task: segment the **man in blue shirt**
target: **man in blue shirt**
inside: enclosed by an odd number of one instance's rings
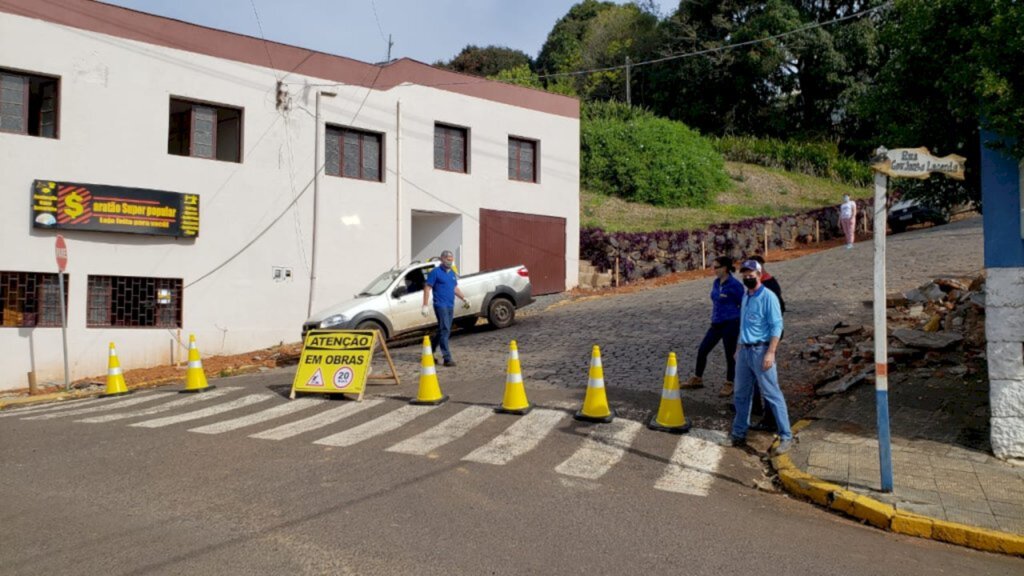
[[[453,269],[454,257],[452,251],[444,250],[440,258],[440,265],[432,270],[427,277],[423,293],[422,315],[426,318],[429,314],[428,303],[433,293],[433,308],[438,321],[438,329],[435,339],[435,344],[439,346],[442,353],[444,366],[455,366],[456,364],[452,358],[449,347],[449,338],[454,315],[454,301],[456,296],[462,300],[465,307],[469,307],[468,301],[458,287],[458,277]]]
[[[783,329],[783,322],[778,298],[762,284],[762,267],[756,260],[747,260],[742,265],[740,271],[743,283],[747,290],[743,297],[741,309],[740,340],[737,363],[735,401],[736,415],[732,426],[731,441],[734,446],[745,445],[752,406],[753,386],[758,386],[765,401],[777,421],[780,442],[773,452],[778,455],[788,452],[792,446],[792,434],[785,400],[778,382],[776,352]]]
[[[716,278],[711,288],[710,297],[713,305],[711,325],[699,347],[694,375],[679,388],[686,389],[703,388],[702,379],[708,356],[719,341],[723,341],[727,367],[727,378],[718,396],[728,397],[733,394],[734,385],[736,348],[740,325],[740,309],[744,291],[743,285],[733,276],[733,262],[731,257],[716,257],[715,268]]]

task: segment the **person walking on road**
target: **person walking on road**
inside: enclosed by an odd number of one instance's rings
[[[746,289],[741,305],[740,342],[737,357],[735,403],[736,412],[731,433],[732,446],[745,446],[752,405],[753,387],[758,386],[776,420],[779,431],[780,442],[775,450],[774,454],[782,454],[791,450],[793,439],[785,400],[778,382],[776,351],[784,328],[780,305],[777,297],[762,284],[762,266],[753,259],[744,262],[740,269],[743,284]]]
[[[844,193],[843,200],[839,207],[840,217],[840,224],[845,236],[846,245],[846,249],[851,249],[855,240],[855,232],[857,212],[857,203]]]
[[[740,307],[743,296],[743,285],[732,275],[733,261],[728,257],[718,257],[715,261],[715,270],[716,278],[713,282],[710,294],[712,302],[712,312],[711,325],[699,347],[694,375],[679,388],[686,389],[695,389],[703,387],[703,378],[708,356],[721,340],[723,344],[727,366],[726,381],[718,395],[722,397],[730,397],[734,390],[736,346],[740,327]]]
[[[463,306],[469,308],[469,303],[458,286],[458,276],[453,269],[454,257],[452,251],[444,250],[440,257],[440,265],[432,270],[427,277],[423,293],[423,304],[421,312],[424,317],[429,317],[428,304],[433,294],[433,309],[438,322],[438,329],[435,338],[435,345],[441,348],[444,366],[456,366],[450,351],[449,340],[454,314],[454,303],[456,295],[463,302]]]

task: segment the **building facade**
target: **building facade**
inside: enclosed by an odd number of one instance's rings
[[[987,356],[990,382],[991,442],[994,454],[1001,458],[1024,458],[1024,185],[1021,161],[1000,150],[982,147],[982,181],[984,216],[984,243],[986,274],[986,322]],[[982,142],[992,142],[998,140],[995,134],[982,133]]]
[[[453,249],[462,274],[521,262],[529,267],[536,294],[573,288],[578,265],[579,103],[575,99],[445,71],[408,59],[376,65],[171,20],[86,0],[0,0],[0,183],[7,209],[0,213],[1,389],[25,388],[31,372],[39,383],[63,382],[59,284],[53,246],[58,233],[66,239],[68,258],[65,288],[71,378],[104,374],[108,341],[116,343],[122,365],[129,368],[171,363],[181,357],[180,341],[194,332],[204,354],[239,353],[297,339],[307,314],[352,296],[384,270]]]

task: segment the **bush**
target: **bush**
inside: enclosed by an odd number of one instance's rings
[[[749,137],[729,137],[714,138],[714,147],[728,160],[799,172],[858,186],[868,186],[872,181],[872,173],[870,168],[865,164],[839,154],[838,147],[832,142],[807,142],[787,141]]]
[[[648,111],[618,103],[592,103],[584,106],[581,123],[581,184],[588,189],[632,201],[664,206],[702,207],[711,203],[717,193],[729,185],[723,159],[709,141],[681,123],[656,117]]]

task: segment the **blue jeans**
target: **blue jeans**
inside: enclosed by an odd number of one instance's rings
[[[767,371],[762,369],[763,359],[768,349],[767,343],[749,347],[741,344],[738,351],[734,397],[736,412],[732,429],[732,436],[741,440],[746,437],[750,422],[754,386],[758,386],[765,402],[775,418],[780,438],[784,440],[792,438],[786,403],[778,383],[777,362]]]
[[[454,307],[443,307],[434,305],[434,311],[438,321],[438,329],[435,338],[435,349],[439,346],[441,350],[444,362],[453,360],[449,348],[449,340],[454,314]]]

